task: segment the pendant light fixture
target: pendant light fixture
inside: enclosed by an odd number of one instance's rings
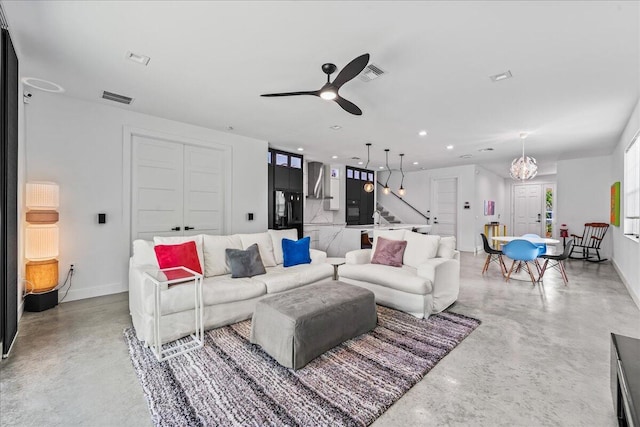
[[[366,183],[364,185],[364,191],[368,193],[369,193],[373,192],[375,187],[374,184],[371,180],[367,179]],[[365,171],[367,169],[370,161],[370,149],[371,143],[366,143],[367,149],[367,162],[365,167]],[[370,174],[367,170],[367,178]]]
[[[402,198],[406,193],[406,191],[404,187],[403,186],[404,178],[405,176],[403,170],[403,158],[404,154],[399,154],[400,158],[400,171],[402,176],[401,183],[398,193]]]
[[[520,137],[522,140],[522,156],[513,160],[510,169],[510,176],[515,180],[519,180],[523,181],[534,178],[537,174],[537,166],[536,159],[532,157],[525,156],[524,145],[524,139],[526,139],[529,134],[525,132],[521,132]]]
[[[388,163],[388,155],[390,150],[389,149],[385,149],[386,161],[386,167],[388,171],[388,174],[387,179],[385,185],[383,189],[383,193],[386,195],[390,194],[390,189],[388,185],[389,180],[391,175],[391,170]]]

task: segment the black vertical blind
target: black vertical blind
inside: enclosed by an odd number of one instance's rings
[[[1,236],[0,299],[1,337],[3,345],[2,353],[4,357],[8,354],[17,332],[18,276],[18,223],[17,219],[18,131],[18,60],[7,29],[2,29],[1,39],[0,68],[0,119],[2,124],[0,133],[2,169],[0,203]]]

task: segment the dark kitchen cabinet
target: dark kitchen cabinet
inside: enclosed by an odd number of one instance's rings
[[[364,191],[364,184],[369,180],[374,181],[375,176],[373,171],[350,167],[346,167],[346,204],[347,208],[346,217],[346,221],[348,225],[358,225],[371,224],[373,221],[372,217],[374,210],[374,192],[368,193]]]

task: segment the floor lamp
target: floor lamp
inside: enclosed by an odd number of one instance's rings
[[[25,232],[25,257],[27,261],[25,271],[27,293],[25,297],[25,311],[39,312],[53,307],[58,304],[58,292],[56,288],[58,284],[58,251],[59,233],[57,224],[59,217],[57,210],[59,203],[59,188],[57,184],[49,182],[31,182],[26,184],[26,206],[28,210],[26,214],[27,226]]]

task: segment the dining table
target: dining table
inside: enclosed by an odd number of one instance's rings
[[[502,243],[507,243],[513,240],[526,240],[534,244],[543,244],[552,245],[559,244],[561,240],[550,238],[546,238],[541,237],[537,238],[535,237],[513,236],[493,236],[491,240]]]

